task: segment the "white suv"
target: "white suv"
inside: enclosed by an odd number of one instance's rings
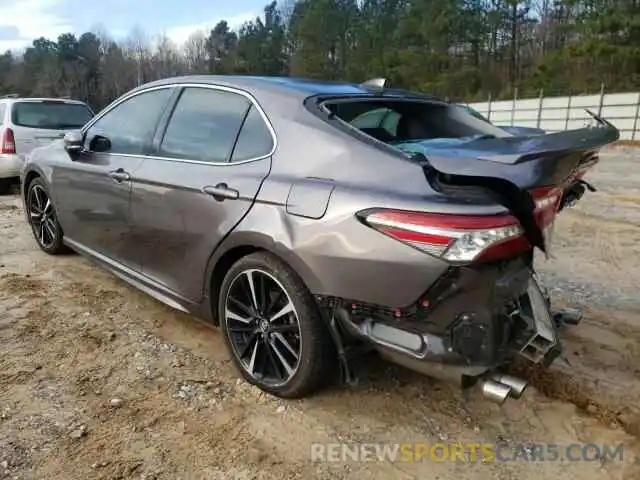
[[[9,189],[11,183],[19,178],[25,155],[35,148],[46,144],[52,141],[63,137],[66,132],[82,128],[95,114],[88,105],[80,101],[55,98],[22,98],[15,95],[8,95],[0,98],[0,194]]]

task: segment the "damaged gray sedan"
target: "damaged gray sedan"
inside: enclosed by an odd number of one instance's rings
[[[245,380],[274,395],[290,398],[312,394],[340,374],[348,380],[363,348],[376,350],[392,361],[430,375],[480,387],[486,396],[499,402],[521,395],[528,382],[502,373],[515,357],[548,366],[561,352],[558,323],[577,323],[579,315],[552,311],[533,271],[534,250],[548,252],[554,220],[560,208],[583,192],[581,176],[598,161],[598,148],[618,139],[618,131],[601,118],[599,127],[530,137],[517,137],[449,103],[427,95],[390,88],[375,82],[360,85],[285,78],[229,76],[189,76],[148,83],[122,96],[92,119],[83,129],[30,153],[22,173],[22,193],[28,222],[41,249],[53,255],[72,249],[94,260],[119,277],[170,306],[220,326],[235,365]]]

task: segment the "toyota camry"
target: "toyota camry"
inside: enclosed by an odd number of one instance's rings
[[[52,256],[70,249],[93,259],[125,281],[170,306],[219,326],[236,368],[247,381],[276,396],[292,398],[311,394],[341,374],[348,381],[363,349],[376,351],[391,361],[436,377],[480,387],[485,396],[498,402],[521,395],[528,380],[505,375],[505,369],[516,357],[532,364],[548,365],[561,353],[560,324],[533,270],[534,251],[548,254],[556,215],[566,200],[564,193],[579,191],[583,174],[597,162],[599,148],[618,139],[618,130],[601,118],[594,127],[535,136],[517,136],[474,116],[464,109],[429,95],[385,87],[384,80],[353,84],[288,78],[237,76],[186,76],[145,84],[116,99],[79,130],[31,152],[22,170],[22,193],[27,218],[39,247]]]

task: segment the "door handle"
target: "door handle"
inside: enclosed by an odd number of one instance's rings
[[[235,189],[231,188],[225,183],[220,183],[214,186],[206,186],[202,188],[203,192],[211,196],[218,201],[222,201],[226,199],[234,200],[239,198],[239,191]]]
[[[119,168],[119,169],[109,172],[109,176],[115,181],[119,183],[130,180],[130,174],[123,170],[124,169]]]

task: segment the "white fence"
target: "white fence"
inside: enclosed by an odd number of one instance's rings
[[[502,101],[492,101],[468,104],[473,108],[484,115],[496,125],[527,126],[541,128],[550,132],[580,128],[590,122],[590,118],[584,109],[588,109],[602,116],[616,126],[620,131],[620,140],[640,140],[640,92],[624,93],[605,93],[603,88],[600,94],[563,97],[545,97],[541,94],[539,98],[529,99],[517,99]]]

